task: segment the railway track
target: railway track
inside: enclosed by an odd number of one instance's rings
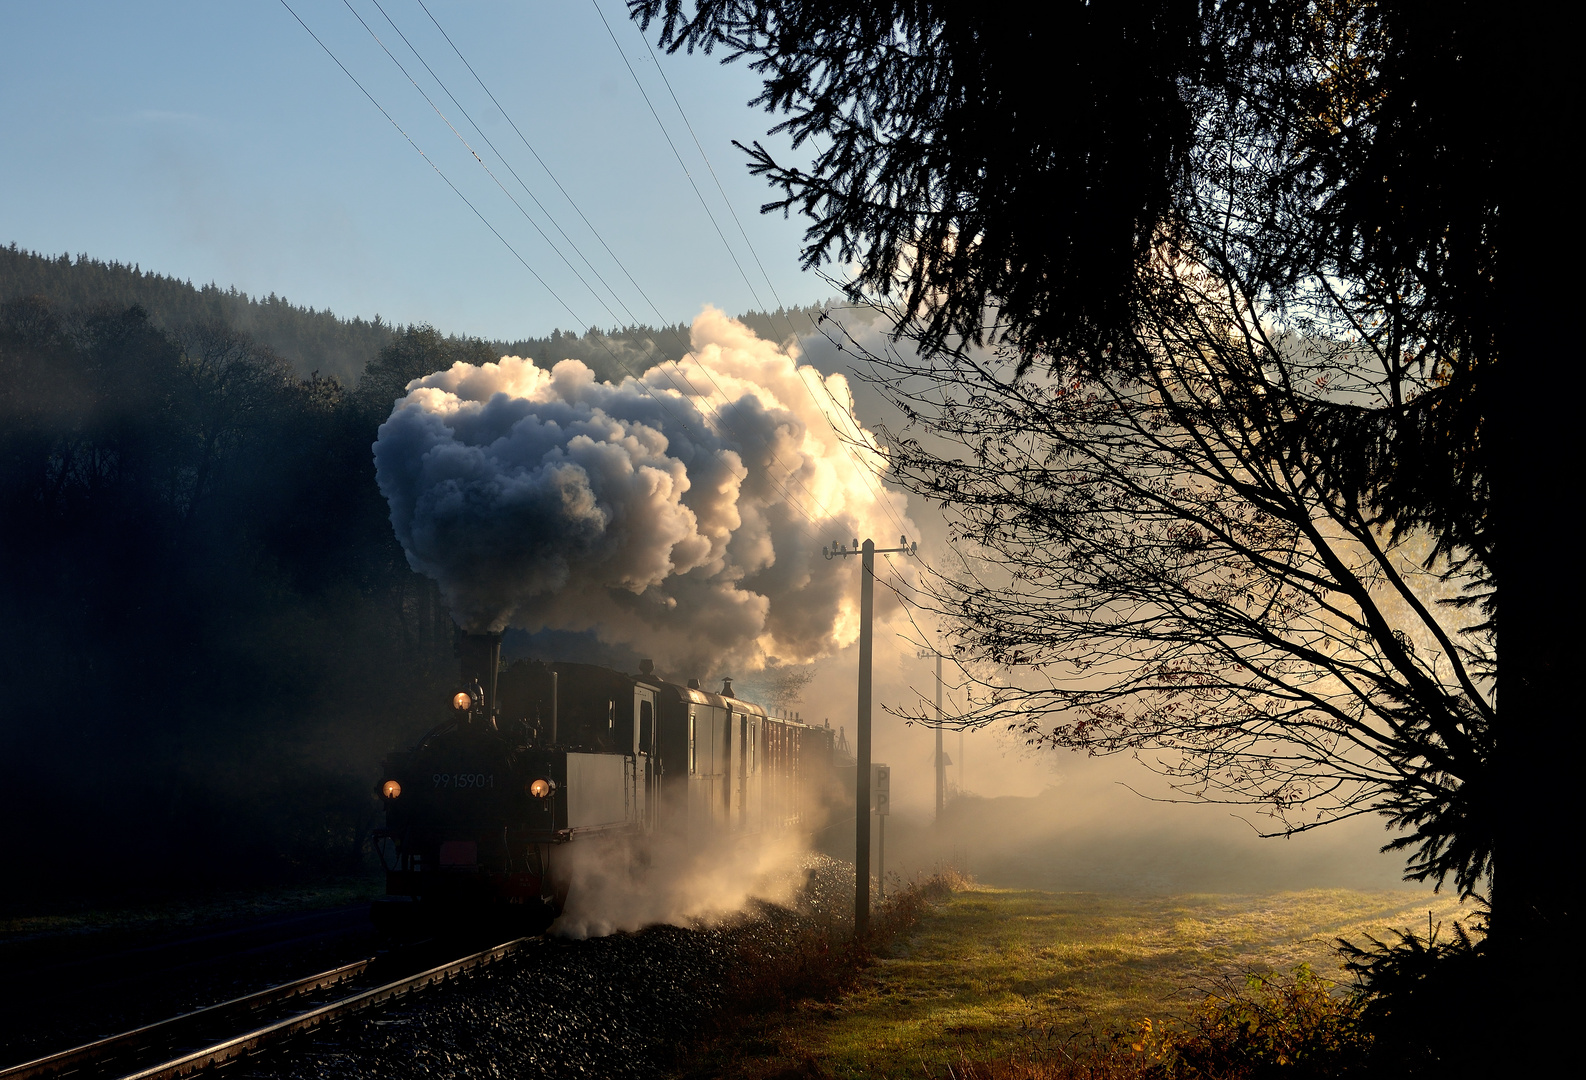
[[[185,1076],[235,1060],[297,1034],[447,981],[504,959],[539,938],[518,938],[443,964],[374,985],[349,989],[348,984],[369,982],[381,969],[378,958],[368,958],[312,976],[280,985],[0,1070],[0,1080],[42,1080],[53,1077],[160,1080]],[[259,1014],[284,1011],[286,1015],[261,1023]]]

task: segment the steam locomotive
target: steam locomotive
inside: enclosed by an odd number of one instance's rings
[[[375,925],[394,932],[463,909],[545,927],[566,902],[567,877],[557,871],[568,843],[625,843],[642,854],[665,838],[668,851],[734,839],[749,843],[781,829],[813,828],[829,795],[836,745],[832,728],[807,725],[735,697],[729,679],[718,692],[707,692],[692,678],[683,686],[658,678],[649,660],[634,675],[580,663],[500,662],[501,635],[467,634],[461,638],[462,683],[451,699],[451,716],[410,749],[385,758],[380,787],[386,826],[374,835],[387,870],[387,896],[374,904]]]

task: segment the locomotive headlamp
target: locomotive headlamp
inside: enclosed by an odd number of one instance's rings
[[[457,710],[464,710],[468,709],[472,706],[473,702],[471,695],[465,691],[460,691],[452,698],[452,703]]]
[[[385,781],[382,787],[382,792],[383,796],[389,799],[396,799],[401,793],[402,788],[399,782],[393,779]]]
[[[538,778],[531,782],[528,788],[529,793],[536,798],[548,798],[555,789],[554,782],[544,778]]]

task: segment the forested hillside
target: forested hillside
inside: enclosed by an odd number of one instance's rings
[[[192,283],[130,265],[62,254],[53,257],[22,250],[14,244],[0,249],[0,303],[30,296],[45,297],[56,310],[83,314],[141,306],[155,327],[171,331],[195,324],[219,322],[245,333],[282,356],[301,376],[317,371],[349,385],[401,328],[388,325],[380,317],[343,319],[328,311],[296,306],[273,293],[261,299],[213,283],[196,288]]]

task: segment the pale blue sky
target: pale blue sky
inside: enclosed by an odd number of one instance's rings
[[[122,2],[0,0],[0,241],[50,253],[84,252],[191,279],[286,296],[297,303],[503,340],[577,325],[572,317],[444,183],[277,0]],[[496,0],[424,0],[433,14],[668,321],[688,320],[706,302],[733,312],[776,302],[728,216],[639,34],[618,0],[598,1],[758,291],[758,302],[723,247],[589,0],[537,4]],[[287,0],[303,19],[587,326],[614,321],[546,244],[339,0]],[[769,190],[746,171],[730,140],[762,138],[772,118],[745,105],[759,85],[744,65],[656,53],[783,302],[808,303],[830,294],[824,282],[797,269],[801,223],[757,213]],[[378,1],[641,322],[657,317],[601,249],[428,18],[417,0]],[[505,169],[413,58],[371,0],[349,0],[531,214],[561,243]],[[621,323],[628,314],[607,298]]]

